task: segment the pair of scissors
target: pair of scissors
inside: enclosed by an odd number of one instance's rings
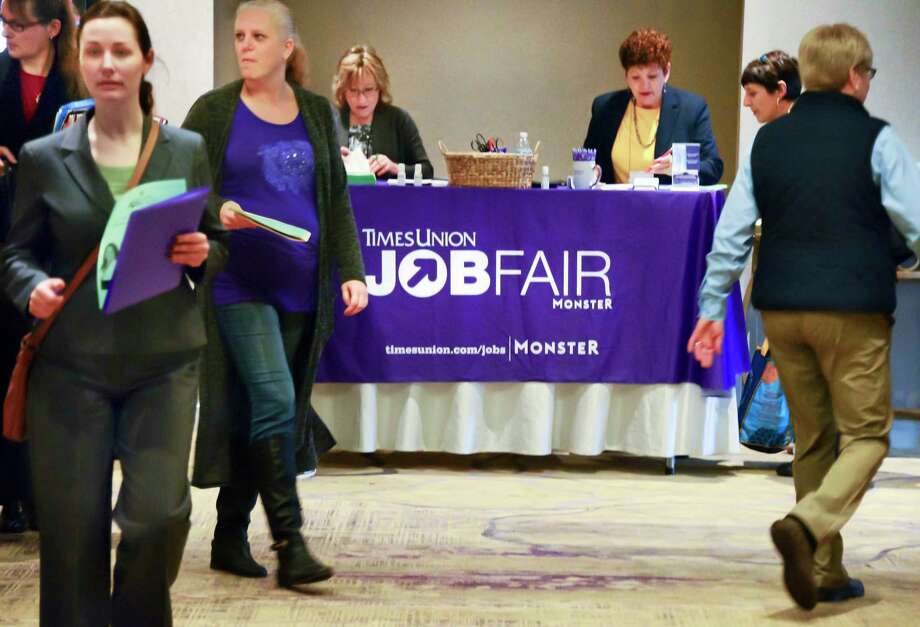
[[[470,143],[471,148],[479,152],[498,152],[502,146],[502,142],[501,138],[485,137],[481,133],[477,133],[474,139]]]

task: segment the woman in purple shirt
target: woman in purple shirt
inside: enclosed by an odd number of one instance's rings
[[[289,10],[277,0],[249,0],[238,7],[235,26],[235,47],[242,79],[202,96],[191,109],[184,126],[201,133],[207,143],[219,201],[221,222],[231,233],[229,262],[211,285],[206,313],[209,341],[202,370],[201,403],[193,483],[200,487],[221,486],[217,502],[218,520],[212,544],[211,567],[243,576],[264,577],[268,572],[252,558],[247,538],[250,513],[259,494],[267,514],[279,562],[277,574],[279,585],[287,587],[329,579],[333,571],[310,554],[300,533],[303,520],[296,488],[296,474],[310,468],[314,428],[322,426],[308,403],[316,364],[333,325],[331,275],[337,269],[346,316],[359,313],[368,304],[364,271],[329,102],[301,88],[305,54],[298,41]],[[261,228],[234,210],[239,208],[308,230],[312,235],[307,243],[291,241]]]

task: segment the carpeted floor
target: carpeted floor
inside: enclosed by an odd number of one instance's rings
[[[278,589],[273,579],[247,580],[209,571],[208,560],[216,491],[194,491],[193,527],[180,577],[172,591],[176,625],[478,625],[776,625],[794,623],[817,625],[908,625],[920,622],[920,458],[888,459],[858,514],[844,532],[849,570],[866,583],[867,598],[843,604],[821,605],[810,614],[796,609],[782,590],[779,562],[768,539],[767,527],[793,503],[792,481],[775,476],[772,469],[779,457],[750,455],[730,460],[681,460],[677,476],[664,476],[660,460],[607,455],[597,458],[390,454],[373,458],[343,453],[324,457],[319,476],[298,483],[313,549],[336,567],[339,576],[302,594]],[[0,624],[37,624],[37,536],[30,534],[20,539],[0,538]],[[258,506],[251,535],[255,556],[274,570],[265,518]]]

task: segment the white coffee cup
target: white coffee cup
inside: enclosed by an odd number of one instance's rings
[[[601,176],[601,168],[592,161],[572,161],[573,174],[567,177],[567,183],[570,188],[583,190],[592,188],[596,186],[600,180]]]

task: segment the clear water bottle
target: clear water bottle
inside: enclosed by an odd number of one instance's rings
[[[542,166],[541,189],[550,189],[550,185],[549,166]]]
[[[528,134],[525,130],[520,133],[517,149],[516,152],[522,155],[533,155],[533,152],[530,146],[528,139]]]

